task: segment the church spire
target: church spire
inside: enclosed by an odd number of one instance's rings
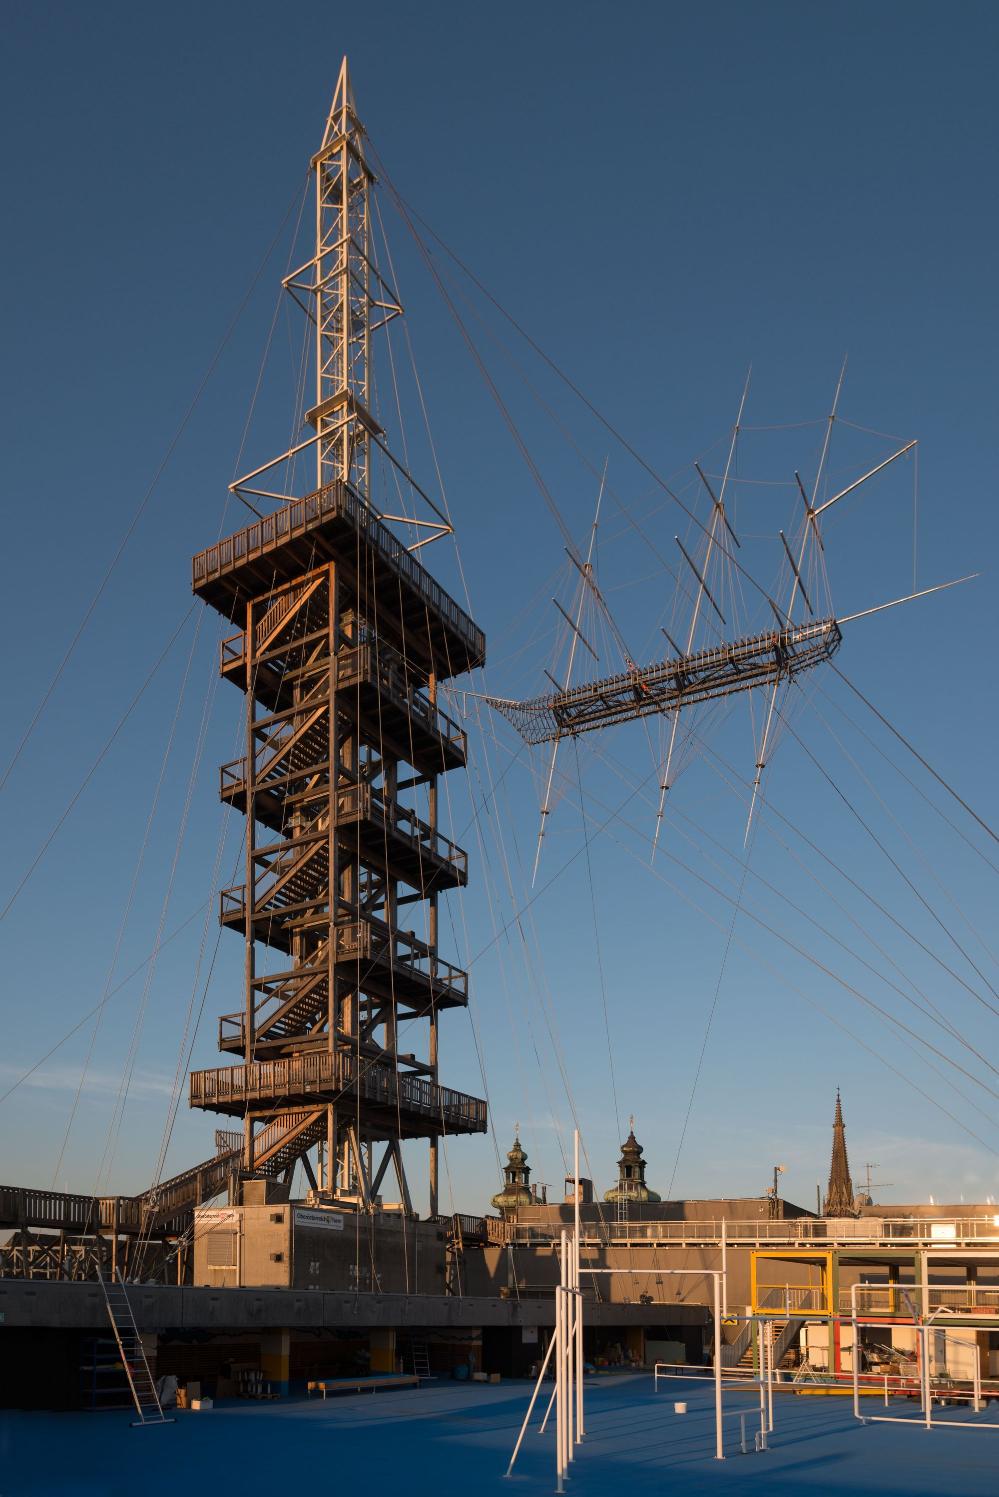
[[[830,1171],[827,1192],[822,1211],[825,1216],[840,1217],[855,1214],[854,1194],[849,1168],[840,1093],[837,1087]]]

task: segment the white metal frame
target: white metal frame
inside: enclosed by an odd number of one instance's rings
[[[560,1236],[560,1281],[555,1294],[555,1332],[549,1344],[505,1476],[511,1476],[550,1361],[555,1352],[555,1385],[539,1433],[544,1431],[553,1403],[556,1411],[556,1493],[563,1494],[567,1468],[575,1457],[575,1446],[581,1443],[585,1432],[583,1389],[583,1305],[580,1283],[579,1246],[580,1242],[579,1129],[574,1131],[574,1228],[571,1236],[563,1229]],[[723,1371],[721,1358],[723,1305],[727,1303],[726,1270],[697,1269],[660,1269],[663,1276],[710,1278],[713,1283],[715,1459],[724,1460],[722,1389]],[[640,1271],[630,1268],[597,1268],[587,1266],[587,1275],[635,1274]],[[769,1421],[772,1429],[772,1394]]]
[[[920,1357],[920,1390],[923,1419],[918,1421],[910,1417],[862,1414],[860,1408],[860,1340],[857,1328],[869,1325],[884,1326],[883,1319],[857,1316],[856,1292],[865,1285],[857,1284],[851,1286],[851,1322],[853,1329],[853,1414],[862,1423],[888,1422],[933,1429],[970,1430],[999,1430],[999,1422],[977,1420],[973,1423],[933,1419],[933,1392],[929,1353],[929,1334],[941,1328],[939,1317],[949,1313],[945,1307],[933,1312],[920,1323],[912,1321],[911,1326],[919,1339]],[[980,1357],[976,1346],[972,1392],[968,1394],[950,1389],[945,1393],[948,1399],[970,1399],[974,1412],[980,1413],[982,1406]],[[923,1307],[927,1304],[928,1270],[925,1255],[923,1266]],[[999,1316],[983,1316],[988,1323],[982,1329],[996,1329]],[[885,1377],[885,1406],[888,1398],[888,1377]],[[961,1329],[977,1329],[961,1325]]]

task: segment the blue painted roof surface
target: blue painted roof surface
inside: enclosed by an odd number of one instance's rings
[[[55,1414],[0,1411],[3,1497],[183,1497],[232,1492],[244,1497],[288,1491],[310,1494],[357,1481],[374,1493],[404,1492],[410,1497],[459,1491],[498,1497],[531,1497],[554,1490],[553,1435],[528,1432],[512,1481],[502,1478],[531,1392],[524,1381],[490,1385],[436,1381],[416,1390],[348,1396],[326,1401],[293,1397],[277,1403],[224,1402],[208,1413],[181,1413],[172,1426],[132,1430],[126,1413]],[[849,1398],[777,1395],[772,1449],[762,1454],[739,1454],[739,1419],[726,1418],[727,1460],[714,1461],[711,1387],[703,1380],[670,1382],[654,1393],[650,1374],[598,1378],[587,1383],[588,1436],[572,1468],[571,1497],[628,1497],[633,1494],[768,1494],[772,1497],[895,1497],[995,1497],[999,1430],[924,1430],[914,1405],[898,1401],[889,1409],[912,1425],[858,1425]],[[941,1410],[934,1416],[949,1422],[999,1421],[999,1405],[975,1418],[969,1411]],[[753,1388],[726,1394],[726,1410],[759,1409]],[[864,1399],[865,1412],[886,1413],[879,1399]],[[687,1400],[687,1415],[673,1413],[675,1399]]]

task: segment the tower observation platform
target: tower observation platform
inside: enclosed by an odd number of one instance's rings
[[[247,817],[243,879],[221,893],[220,921],[245,942],[243,1004],[220,1020],[219,1045],[237,1063],[191,1073],[190,1104],[243,1120],[242,1175],[289,1173],[301,1159],[315,1191],[371,1205],[391,1164],[405,1209],[413,1208],[399,1144],[417,1138],[430,1142],[430,1213],[438,1210],[438,1149],[442,1136],[486,1131],[486,1102],[438,1083],[439,1015],[468,1003],[468,975],[439,950],[438,899],[468,882],[468,854],[439,830],[439,780],[466,764],[466,734],[438,705],[439,683],[483,664],[486,640],[477,625],[435,580],[406,543],[370,502],[371,448],[386,450],[381,429],[370,415],[370,333],[403,309],[374,267],[367,210],[372,183],[344,62],[321,149],[311,160],[317,219],[315,254],[284,283],[309,314],[315,345],[316,389],[308,439],[232,486],[236,494],[279,506],[193,558],[193,592],[238,628],[221,646],[220,674],[244,693],[245,753],[221,768],[220,799]],[[301,496],[274,492],[273,474],[309,447],[315,452],[315,489]]]

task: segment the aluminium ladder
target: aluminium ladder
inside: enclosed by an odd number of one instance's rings
[[[419,1341],[408,1335],[404,1343],[411,1365],[411,1372],[418,1378],[421,1383],[431,1379],[433,1375],[430,1368],[428,1347],[425,1341]],[[399,1350],[401,1355],[404,1347],[400,1346]]]
[[[134,1428],[175,1422],[164,1415],[120,1271],[115,1271],[110,1281],[105,1280],[98,1265],[98,1278],[103,1291],[109,1320],[112,1327],[138,1418],[131,1422]]]

